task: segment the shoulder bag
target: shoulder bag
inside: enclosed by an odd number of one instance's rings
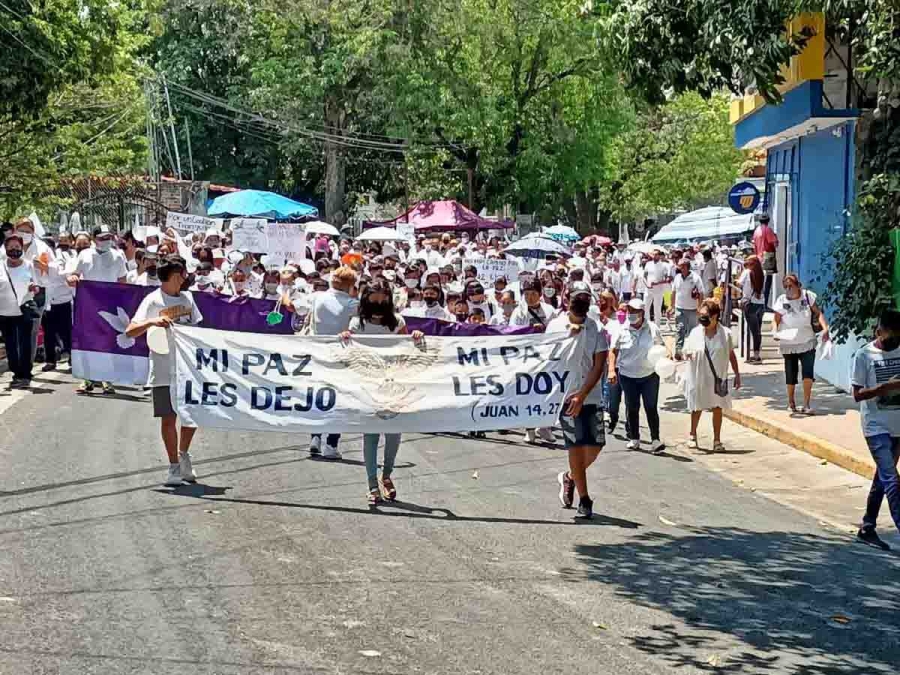
[[[4,263],[4,270],[15,300],[20,309],[22,316],[29,320],[34,321],[41,317],[41,313],[34,299],[21,303],[19,299],[16,291],[14,282],[10,274],[8,266]]]
[[[807,305],[810,309],[810,322],[812,330],[817,335],[822,332],[823,329],[820,322],[820,310],[811,303],[810,304],[808,292],[804,291],[804,295],[806,299]]]
[[[704,349],[706,358],[712,372],[714,379],[714,390],[717,395],[724,398],[729,394],[729,388],[727,379],[721,379],[718,375],[712,360],[708,347],[705,344]]]

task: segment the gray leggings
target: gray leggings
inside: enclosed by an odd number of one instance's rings
[[[369,489],[378,489],[377,463],[378,447],[381,434],[363,434],[363,451]],[[400,446],[401,434],[387,433],[384,437],[384,455],[382,473],[383,477],[390,477],[393,470],[396,457]]]

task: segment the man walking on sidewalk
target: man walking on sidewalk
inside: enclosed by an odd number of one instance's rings
[[[854,359],[852,382],[854,399],[860,403],[863,432],[876,465],[876,470],[862,523],[856,538],[864,543],[886,550],[891,548],[878,537],[875,527],[882,501],[886,497],[895,526],[900,530],[900,480],[898,476],[897,465],[900,454],[900,311],[886,310],[880,318],[875,340],[859,350]]]

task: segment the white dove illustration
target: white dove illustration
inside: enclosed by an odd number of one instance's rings
[[[118,333],[116,340],[117,344],[121,349],[126,350],[132,348],[136,343],[135,339],[125,334],[125,330],[130,322],[130,318],[125,310],[121,307],[117,307],[117,316],[105,311],[98,311],[99,315]]]

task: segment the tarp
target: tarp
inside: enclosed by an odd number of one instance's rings
[[[275,193],[256,190],[243,190],[223,195],[213,200],[208,210],[208,216],[213,217],[233,218],[237,217],[258,218],[265,218],[269,220],[294,220],[318,216],[318,209]]]
[[[481,217],[458,202],[453,200],[439,200],[435,201],[421,201],[407,212],[392,220],[380,222],[365,222],[362,228],[367,229],[377,227],[395,227],[399,223],[409,223],[414,225],[416,231],[440,231],[473,230],[508,229],[515,225],[507,221],[501,222],[496,222]]]
[[[741,235],[748,232],[752,232],[755,226],[753,214],[741,215],[737,214],[728,207],[707,207],[681,215],[665,226],[651,240],[657,243],[685,240],[693,241],[698,240],[714,240]]]

